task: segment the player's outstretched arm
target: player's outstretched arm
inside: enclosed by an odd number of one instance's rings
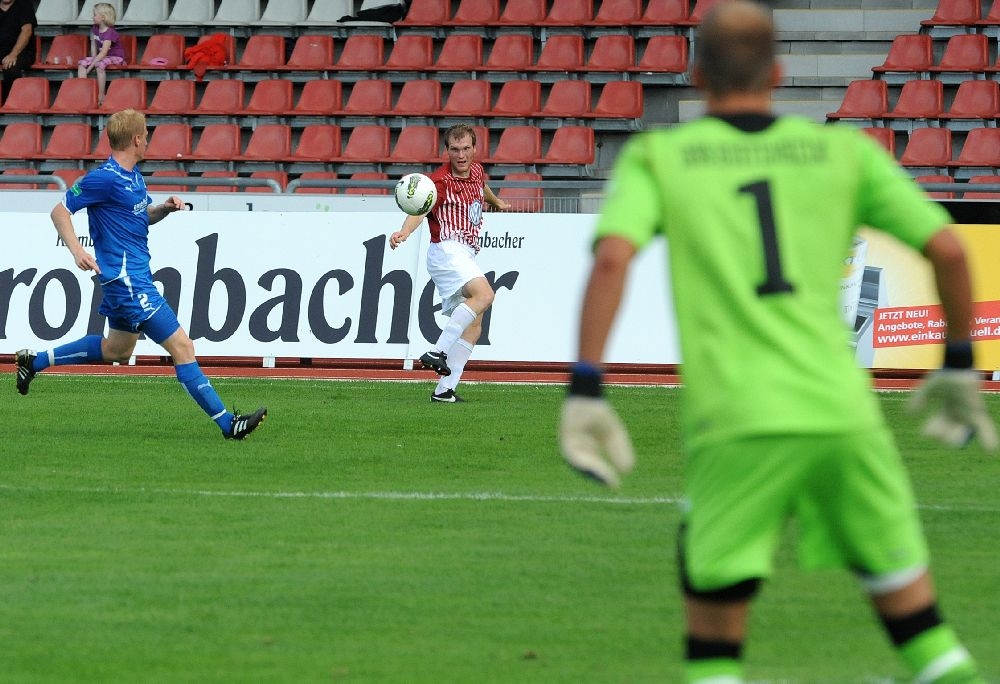
[[[395,249],[403,242],[414,232],[418,229],[422,222],[425,215],[415,216],[407,216],[400,230],[392,233],[389,239],[389,244],[391,249]]]
[[[71,213],[61,201],[51,210],[50,217],[60,238],[70,251],[78,268],[84,271],[93,271],[100,275],[100,271],[95,257],[83,248],[76,236]]]

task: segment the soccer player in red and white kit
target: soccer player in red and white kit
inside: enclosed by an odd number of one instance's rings
[[[431,242],[427,255],[428,271],[442,300],[442,312],[450,317],[434,347],[419,358],[423,366],[432,369],[441,377],[430,401],[452,403],[463,401],[455,392],[465,366],[481,334],[482,316],[494,301],[494,291],[475,260],[479,248],[478,239],[483,220],[484,202],[499,210],[507,210],[509,205],[494,194],[487,185],[483,166],[474,160],[476,138],[474,130],[467,124],[451,126],[444,134],[449,161],[430,175],[437,187],[437,201],[427,214],[420,216],[406,216],[401,229],[390,236],[390,246],[393,250],[417,230],[426,215],[431,235]]]

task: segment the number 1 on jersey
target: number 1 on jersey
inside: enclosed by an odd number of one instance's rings
[[[756,203],[759,222],[761,230],[766,272],[766,280],[757,287],[756,293],[760,296],[794,291],[793,285],[784,278],[781,269],[780,255],[777,242],[776,227],[769,185],[767,181],[760,181],[748,184],[738,187],[739,192],[752,195]]]

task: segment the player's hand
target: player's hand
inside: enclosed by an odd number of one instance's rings
[[[79,269],[85,271],[93,271],[99,275],[100,271],[95,256],[81,248],[78,252],[74,254],[74,261]]]
[[[992,452],[998,448],[998,438],[995,426],[986,409],[980,389],[981,381],[979,372],[973,369],[942,368],[928,375],[909,401],[909,410],[915,414],[929,408],[931,412],[922,429],[923,434],[956,448],[966,446],[976,437],[985,450]]]
[[[183,210],[185,209],[185,205],[181,198],[177,196],[170,196],[164,201],[163,205],[167,212],[173,212]]]
[[[398,231],[393,233],[390,237],[389,242],[391,249],[395,249],[403,242],[407,239],[407,235],[402,231]]]
[[[565,399],[562,410],[559,431],[560,446],[563,457],[574,469],[613,489],[618,487],[620,475],[630,472],[634,465],[634,453],[629,435],[625,427],[613,409],[603,398],[571,395]]]

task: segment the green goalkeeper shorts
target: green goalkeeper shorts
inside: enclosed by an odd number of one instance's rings
[[[797,520],[799,561],[804,568],[847,567],[875,577],[926,566],[928,554],[910,483],[890,432],[881,429],[848,434],[761,436],[707,446],[689,455],[686,467],[686,496],[681,551],[687,580],[696,591],[709,591],[726,587],[748,579],[770,577],[777,544],[788,521]]]

